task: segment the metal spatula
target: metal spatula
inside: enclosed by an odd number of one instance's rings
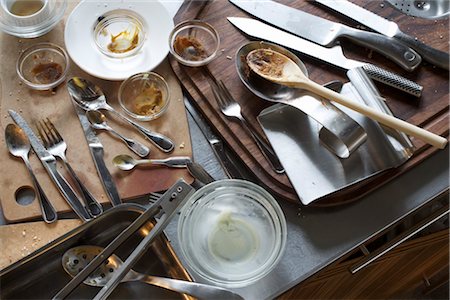
[[[430,0],[426,1],[414,0],[387,0],[393,7],[399,10],[405,14],[417,17],[428,19],[433,19],[442,18],[450,14],[450,1],[446,0]]]

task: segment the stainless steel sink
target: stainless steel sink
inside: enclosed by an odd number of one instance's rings
[[[408,15],[428,19],[436,19],[445,17],[450,14],[450,0],[429,0],[425,1],[417,0],[387,0],[393,7],[399,10]]]

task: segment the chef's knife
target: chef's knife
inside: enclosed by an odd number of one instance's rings
[[[79,119],[89,147],[90,152],[104,188],[113,206],[116,206],[122,203],[118,192],[115,184],[111,175],[106,166],[103,158],[104,154],[103,146],[98,138],[95,134],[90,125],[90,123],[85,114],[85,111],[81,108],[72,100],[72,103]],[[70,89],[69,92],[70,95]]]
[[[235,17],[228,17],[228,20],[235,26],[249,36],[259,39],[263,39],[300,52],[312,57],[339,67],[343,69],[348,70],[361,66],[372,79],[406,92],[420,98],[423,87],[414,82],[396,74],[383,69],[374,65],[346,58],[342,52],[342,48],[338,45],[331,48],[326,48],[303,39],[271,26],[254,19]]]
[[[258,18],[296,35],[300,36],[313,42],[328,47],[333,46],[338,38],[344,37],[355,43],[372,49],[388,57],[407,71],[412,71],[421,63],[421,58],[419,54],[405,44],[391,37],[387,37],[379,34],[356,29],[350,27],[342,24],[333,22],[291,7],[272,1],[252,1],[228,0],[240,8]]]
[[[8,110],[8,112],[16,124],[24,131],[27,136],[34,151],[39,158],[42,164],[58,188],[61,193],[73,210],[82,220],[87,221],[91,218],[88,212],[79,200],[77,195],[66,181],[57,170],[56,162],[56,158],[47,151],[27,123],[18,113],[13,110]]]
[[[401,31],[396,23],[388,20],[373,13],[357,5],[345,0],[316,0],[316,1],[372,29],[386,36],[396,38],[409,46],[418,52],[422,57],[422,58],[435,65],[444,69],[449,70],[449,54],[445,52],[435,49],[406,34]]]

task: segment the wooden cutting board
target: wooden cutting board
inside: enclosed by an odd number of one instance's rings
[[[406,72],[379,54],[364,48],[352,44],[344,40],[342,44],[347,57],[370,62],[406,77],[424,86],[423,96],[419,99],[377,83],[379,89],[395,116],[443,136],[447,137],[449,128],[448,117],[449,100],[448,81],[448,72],[424,63],[413,73]],[[273,172],[255,144],[245,132],[239,123],[231,121],[222,115],[219,110],[202,69],[185,67],[172,59],[171,64],[180,81],[196,103],[197,107],[242,161],[271,192],[294,202],[299,201],[286,175],[280,175]],[[261,110],[271,105],[259,99],[246,89],[239,79],[235,65],[235,53],[244,44],[250,40],[227,21],[226,17],[251,17],[227,1],[187,1],[175,18],[176,22],[191,19],[201,19],[213,25],[219,33],[221,41],[221,50],[218,57],[207,66],[210,72],[217,80],[223,80],[231,94],[242,105],[243,113],[254,127],[262,133],[256,119]],[[417,38],[429,45],[443,51],[449,52],[449,19],[436,20],[426,20],[407,16],[380,2],[364,0],[356,3],[375,13],[396,22],[404,32]],[[361,183],[323,198],[312,204],[320,206],[343,204],[357,199],[413,167],[434,153],[436,149],[430,147],[419,140],[412,139],[417,149],[412,158],[403,166]],[[338,79],[344,82],[348,81],[343,71],[307,57],[300,53],[296,53],[306,65],[311,79],[321,84]],[[357,27],[357,25],[322,8],[310,1],[279,1],[288,5],[325,18]]]
[[[20,82],[15,70],[16,61],[21,51],[38,42],[51,42],[64,46],[63,38],[65,21],[76,4],[74,1],[69,1],[69,5],[64,19],[49,33],[36,39],[22,39],[0,32],[0,59],[1,63],[0,74],[0,164],[2,168],[0,175],[0,202],[7,222],[17,222],[37,218],[41,215],[37,201],[33,201],[30,205],[22,206],[16,202],[16,193],[21,187],[33,186],[21,159],[10,156],[6,147],[3,132],[8,123],[13,123],[8,114],[8,109],[12,109],[20,113],[33,129],[35,122],[48,117],[54,124],[68,145],[67,158],[82,181],[100,203],[110,203],[108,199],[96,171],[80,124],[73,107],[65,83],[58,87],[55,93],[33,91]],[[170,87],[171,97],[169,108],[159,119],[148,122],[140,122],[143,126],[170,137],[175,142],[175,149],[170,155],[160,151],[131,127],[110,115],[109,125],[125,135],[145,144],[151,148],[151,158],[162,158],[170,156],[192,156],[192,150],[188,123],[184,106],[182,90],[167,60],[154,70],[166,79]],[[194,180],[185,169],[158,168],[125,172],[119,170],[112,165],[112,158],[119,154],[129,154],[136,157],[124,144],[105,132],[99,132],[98,135],[105,149],[105,162],[115,181],[121,198],[127,199],[169,188],[180,177],[190,183]],[[58,212],[65,212],[71,209],[62,197],[35,155],[30,155],[30,160],[38,179],[50,200]],[[100,86],[104,91],[110,104],[124,113],[118,104],[117,93],[121,82],[112,82],[95,78],[87,74],[71,62],[68,78],[75,75],[87,78]],[[62,165],[58,165],[59,169],[64,172]]]

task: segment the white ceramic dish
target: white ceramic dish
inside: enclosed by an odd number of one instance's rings
[[[82,69],[86,72],[96,77],[109,80],[123,80],[134,74],[147,71],[150,71],[162,62],[169,52],[168,40],[170,33],[174,26],[173,21],[165,7],[158,1],[109,1],[106,3],[85,0],[79,3],[72,12],[67,21],[65,29],[65,43],[67,51],[72,60]],[[146,32],[146,39],[142,48],[136,55],[128,58],[111,58],[100,52],[93,39],[93,31],[98,19],[105,13],[117,9],[123,9],[130,10],[140,15],[145,24],[144,25]]]

